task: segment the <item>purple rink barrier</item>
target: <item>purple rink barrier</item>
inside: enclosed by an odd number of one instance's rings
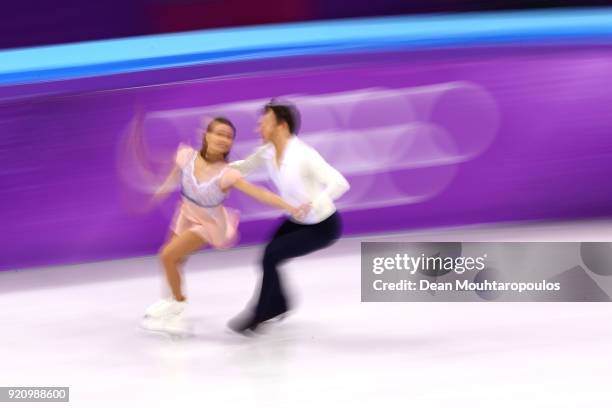
[[[612,215],[612,140],[610,133],[612,122],[612,47],[599,46],[478,49],[369,54],[364,62],[363,56],[301,57],[226,65],[235,75],[220,76],[224,65],[140,72],[116,76],[0,88],[0,128],[2,243],[0,270],[40,265],[82,262],[155,253],[165,237],[178,196],[151,213],[141,212],[150,186],[139,182],[137,166],[126,149],[126,135],[137,112],[143,112],[143,141],[150,150],[151,166],[168,159],[176,142],[194,140],[200,115],[231,107],[239,125],[234,160],[247,153],[259,137],[248,127],[260,102],[276,96],[292,96],[304,109],[304,139],[317,146],[325,157],[345,173],[354,187],[340,203],[347,235],[449,225],[518,220],[591,218]],[[232,193],[231,204],[242,210],[241,244],[263,242],[280,215]],[[237,109],[243,103],[250,109]]]
[[[450,82],[409,88],[375,89],[313,95],[294,95],[289,98],[300,108],[303,125],[299,134],[301,139],[314,147],[351,181],[351,190],[337,202],[337,207],[342,211],[373,208],[380,208],[427,201],[445,189],[454,178],[459,165],[476,157],[490,145],[498,129],[498,114],[494,99],[483,89],[471,82]],[[248,100],[200,108],[186,108],[149,112],[139,126],[140,138],[134,131],[126,132],[126,138],[119,148],[119,168],[123,181],[136,191],[150,191],[163,180],[164,171],[156,184],[147,182],[148,165],[156,156],[162,161],[170,159],[179,142],[199,144],[203,130],[210,118],[224,115],[231,118],[238,129],[256,129],[259,110],[268,100]],[[272,219],[278,213],[275,209],[260,204],[245,195],[236,194],[226,204],[243,210],[242,220]],[[234,157],[245,157],[260,145],[260,140],[236,140],[233,149]],[[268,177],[264,168],[250,178],[263,184]],[[135,154],[145,148],[149,158],[141,159]],[[470,134],[471,138],[463,138],[463,134]]]

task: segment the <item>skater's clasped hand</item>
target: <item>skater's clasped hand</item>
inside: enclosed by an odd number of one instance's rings
[[[312,206],[311,202],[300,205],[299,207],[293,209],[291,212],[292,217],[296,219],[297,220],[301,220],[305,218],[306,216],[310,211],[312,207]]]

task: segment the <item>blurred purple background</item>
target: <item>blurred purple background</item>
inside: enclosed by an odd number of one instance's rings
[[[304,112],[303,137],[348,177],[353,189],[339,202],[347,234],[369,234],[431,227],[507,221],[580,219],[612,216],[612,139],[609,132],[612,127],[612,44],[600,25],[587,36],[572,38],[573,30],[556,32],[563,41],[522,43],[518,37],[497,45],[494,37],[474,46],[458,43],[437,49],[435,39],[425,48],[385,48],[318,55],[288,56],[195,65],[14,85],[0,86],[0,209],[3,237],[0,241],[0,270],[154,254],[164,240],[178,197],[151,213],[142,210],[151,186],[139,178],[138,163],[129,155],[128,130],[138,111],[145,115],[144,137],[155,159],[169,160],[178,142],[196,142],[197,123],[209,112],[227,114],[239,127],[234,159],[243,158],[258,142],[253,127],[258,107],[271,97],[290,96]],[[290,0],[281,2],[174,0],[80,2],[69,0],[42,2],[27,1],[3,3],[0,48],[9,48],[243,25],[413,13],[598,5],[604,1],[510,1],[500,2],[436,0],[427,2]],[[241,245],[265,241],[280,215],[234,193],[228,204],[242,210]],[[532,39],[542,34],[536,29],[526,37]]]
[[[451,166],[442,164],[401,169],[381,168],[370,173],[366,181],[357,174],[346,174],[357,190],[383,175],[405,194],[431,190],[431,183],[443,183],[443,188],[417,202],[355,209],[348,202],[344,214],[347,234],[362,234],[425,227],[517,220],[586,218],[612,216],[612,148],[610,107],[612,103],[612,46],[546,47],[463,49],[375,54],[365,62],[361,55],[293,57],[272,60],[134,73],[119,76],[63,81],[64,94],[43,96],[52,83],[9,88],[5,91],[39,95],[3,101],[0,110],[0,159],[3,163],[0,208],[4,221],[0,269],[125,257],[155,253],[164,238],[176,200],[150,214],[137,211],[147,196],[130,187],[121,176],[121,151],[126,131],[138,108],[147,113],[202,107],[293,94],[309,96],[376,88],[394,90],[462,81],[472,83],[492,98],[497,113],[472,111],[457,99],[442,103],[430,115],[429,120],[453,137],[454,150],[471,143],[482,126],[494,119],[496,129],[485,148]],[[276,224],[268,218],[242,223],[242,244],[261,242]],[[414,122],[416,116],[376,108],[376,101],[365,100],[371,121]],[[340,167],[348,165],[340,157],[343,144],[339,144],[325,156]],[[238,142],[257,141],[257,136],[250,129],[238,128]],[[119,84],[152,82],[161,77],[166,82],[152,86],[121,88]],[[243,72],[223,79],[205,80],[219,72]],[[346,132],[358,126],[351,122],[340,122]],[[197,77],[201,80],[177,83],[173,80]],[[252,209],[246,200],[241,208],[246,214]]]
[[[263,1],[237,0],[111,0],[86,2],[78,0],[57,0],[53,1],[25,0],[18,1],[8,0],[1,5],[0,48],[10,48],[114,38],[224,27],[358,17],[440,12],[453,12],[541,8],[570,6],[577,7],[609,5],[611,1],[595,0],[562,0],[558,1],[526,0],[487,1],[481,0],[438,0],[418,1],[396,0],[269,0]]]

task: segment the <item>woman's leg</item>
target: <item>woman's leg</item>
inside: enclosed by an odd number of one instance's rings
[[[181,287],[181,277],[179,269],[189,255],[205,246],[207,242],[204,238],[192,231],[188,230],[178,235],[174,235],[162,248],[160,252],[160,258],[165,271],[166,278],[172,292],[174,299],[178,301],[184,301],[185,299]]]

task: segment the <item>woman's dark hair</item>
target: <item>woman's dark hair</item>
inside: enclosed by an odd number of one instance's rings
[[[272,110],[278,123],[286,123],[291,134],[297,135],[299,131],[301,122],[300,114],[296,106],[289,102],[273,99],[264,106],[263,111],[265,113]]]
[[[206,128],[206,132],[212,132],[213,128],[215,124],[223,124],[229,126],[232,130],[232,137],[235,138],[236,136],[236,129],[232,122],[228,119],[224,117],[219,116],[212,119],[208,124]],[[206,159],[207,145],[206,139],[204,136],[202,144],[202,147],[200,151],[200,154],[202,158]],[[224,154],[224,161],[227,162],[230,151]]]

